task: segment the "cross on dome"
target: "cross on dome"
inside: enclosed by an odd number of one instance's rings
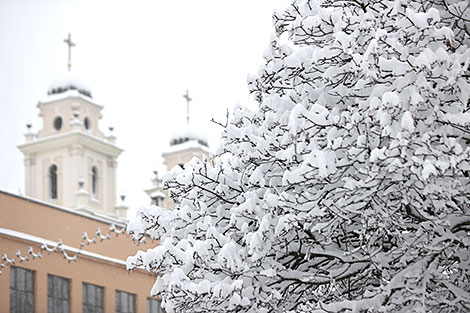
[[[186,100],[187,110],[187,124],[189,124],[189,118],[190,120],[189,113],[189,102],[192,101],[192,98],[189,97],[189,93],[187,89],[186,92],[183,96],[183,98],[187,99]]]
[[[66,38],[65,40],[64,38],[64,42],[68,45],[68,71],[72,70],[71,69],[71,48],[75,46],[75,42],[74,44],[71,39],[71,35],[69,32],[67,40]]]

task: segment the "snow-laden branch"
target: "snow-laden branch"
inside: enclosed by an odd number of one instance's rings
[[[470,241],[469,236],[470,188],[470,36],[467,22],[470,18],[470,5],[464,0],[363,1],[295,0],[285,10],[274,12],[275,34],[264,54],[265,62],[256,76],[249,77],[249,89],[259,103],[258,110],[237,107],[223,132],[221,145],[216,156],[210,162],[193,159],[183,169],[175,168],[163,180],[177,206],[171,210],[155,207],[143,208],[127,227],[137,240],[147,235],[160,241],[160,245],[127,259],[128,269],[141,268],[159,275],[151,294],[162,296],[166,312],[470,312]]]

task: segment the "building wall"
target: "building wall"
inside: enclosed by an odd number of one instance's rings
[[[132,241],[130,236],[123,233],[116,237],[115,233],[108,231],[113,222],[26,198],[5,193],[0,191],[0,255],[6,254],[9,259],[16,257],[15,266],[27,269],[33,270],[35,278],[35,312],[47,312],[47,275],[50,274],[70,279],[71,285],[71,313],[82,313],[82,283],[88,283],[104,287],[104,302],[105,312],[115,312],[115,294],[116,290],[128,292],[136,295],[137,312],[146,312],[146,301],[156,278],[143,271],[127,272],[124,263],[127,257],[134,254],[139,250],[146,250],[157,245],[158,242],[149,241],[138,246]],[[79,250],[84,231],[92,239],[99,228],[103,235],[110,234],[111,239],[102,241],[98,239],[96,244],[84,245],[85,254],[95,253],[101,257],[96,257],[80,254],[77,261],[68,261],[64,258],[63,253],[53,252],[49,254],[41,249],[41,245],[28,237],[33,236],[56,242],[60,240],[66,245]],[[1,268],[0,283],[0,312],[9,312],[9,290],[11,265],[6,264],[4,259],[5,267]],[[26,256],[31,246],[36,254],[39,250],[44,257],[33,260],[20,262],[16,254],[19,249],[21,256]],[[6,230],[28,234],[24,236],[16,236],[9,234]],[[117,229],[121,230],[124,225],[116,224]],[[70,257],[75,254],[69,251]]]
[[[136,312],[146,312],[146,300],[149,295],[154,280],[147,273],[137,272],[128,273],[123,265],[100,261],[84,256],[80,256],[77,261],[68,263],[61,254],[55,253],[48,254],[43,251],[43,258],[14,264],[18,267],[34,271],[34,277],[35,313],[47,312],[47,278],[48,274],[59,276],[70,280],[71,313],[82,313],[82,289],[83,283],[93,284],[104,288],[104,312],[115,312],[115,296],[116,290],[128,292],[136,295]],[[3,268],[0,277],[0,312],[9,312],[10,302],[9,292],[10,272],[11,266]],[[18,249],[26,253],[31,245],[36,252],[41,250],[39,245],[32,245],[28,241],[17,240],[0,235],[1,249],[8,251],[10,255]]]

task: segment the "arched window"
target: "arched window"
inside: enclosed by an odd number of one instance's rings
[[[49,167],[49,193],[50,199],[57,199],[58,197],[58,183],[57,170],[57,166],[54,164]]]
[[[88,117],[85,117],[84,120],[84,125],[86,130],[89,130],[91,126],[90,121]]]
[[[151,204],[158,206],[162,206],[163,202],[163,197],[159,196],[158,196],[151,198]]]
[[[61,129],[62,125],[62,118],[60,117],[56,117],[53,122],[53,126],[56,131],[59,131]]]
[[[95,198],[97,198],[98,194],[98,170],[94,165],[92,168],[92,180],[91,178],[92,193]]]

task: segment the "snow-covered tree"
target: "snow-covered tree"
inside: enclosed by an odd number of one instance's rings
[[[454,33],[454,39],[453,45],[458,46],[465,44],[468,46],[470,43],[470,1],[454,0],[433,0],[433,4],[438,7],[442,15],[441,20],[453,29]]]
[[[169,174],[165,179],[177,206],[173,210],[151,207],[142,209],[127,228],[138,237],[146,233],[159,240],[161,245],[128,259],[128,268],[144,268],[159,275],[151,293],[162,297],[169,312],[470,312],[470,80],[467,72],[470,64],[468,0],[297,0],[284,11],[273,14],[276,33],[265,55],[266,62],[256,77],[250,78],[249,86],[259,104],[257,111],[238,107],[224,133],[218,155],[211,161],[193,161]]]

